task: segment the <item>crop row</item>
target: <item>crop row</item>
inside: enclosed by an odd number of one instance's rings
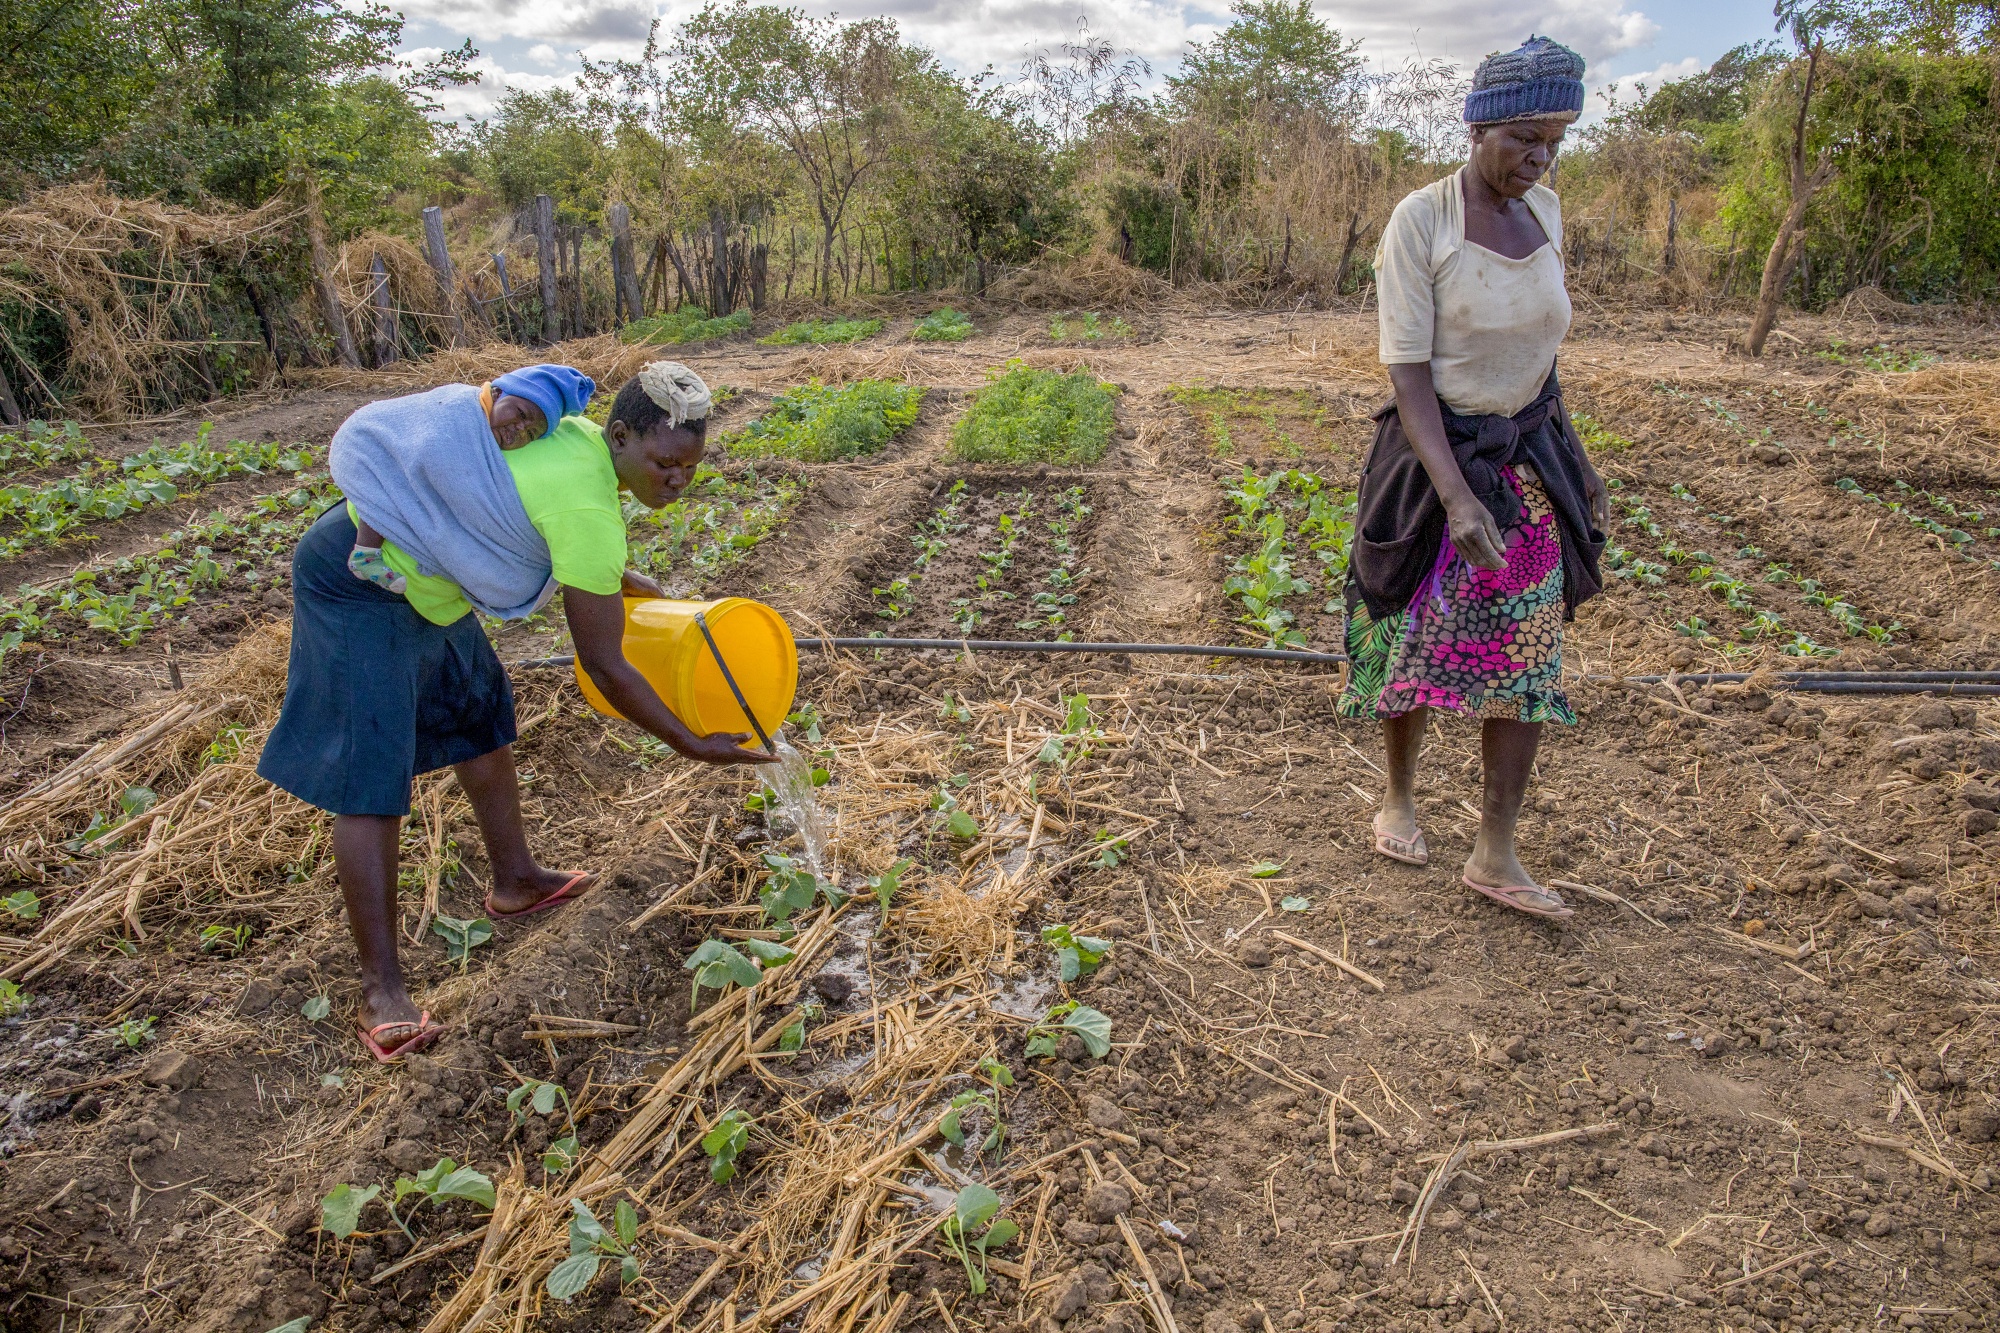
[[[91,459],[95,456],[77,422],[67,421],[54,425],[38,420],[28,422],[21,432],[0,432],[0,469],[8,473],[43,468]]]
[[[877,601],[876,616],[892,621],[908,617],[915,604],[914,589],[929,571],[934,561],[948,550],[951,537],[969,526],[962,516],[969,497],[966,482],[961,478],[951,485],[943,505],[921,524],[910,540],[916,551],[909,574],[891,581],[887,586],[873,588],[872,595]]]
[[[629,562],[637,569],[656,576],[691,573],[698,583],[739,560],[780,525],[803,494],[805,485],[788,477],[762,477],[754,467],[746,468],[742,476],[733,479],[704,463],[693,482],[677,501],[653,511],[629,499],[623,505],[629,533]]]
[[[1823,612],[1849,637],[1866,637],[1877,643],[1890,643],[1901,624],[1870,624],[1848,599],[1831,594],[1815,579],[1799,577],[1784,563],[1765,561],[1763,549],[1746,543],[1733,552],[1737,561],[1763,561],[1761,570],[1734,573],[1725,561],[1702,550],[1684,546],[1643,502],[1623,494],[1614,494],[1614,504],[1623,516],[1621,525],[1657,542],[1666,565],[1637,558],[1630,550],[1614,543],[1606,546],[1603,565],[1611,575],[1645,587],[1661,587],[1676,568],[1689,585],[1719,597],[1727,608],[1747,618],[1736,630],[1737,642],[1723,645],[1729,655],[1754,654],[1763,643],[1776,643],[1781,653],[1796,657],[1831,656],[1839,651],[1816,643],[1808,634],[1788,625],[1776,611],[1759,607],[1750,595],[1757,584],[1792,586],[1803,604]],[[1705,618],[1696,615],[1674,625],[1678,632],[1704,642],[1717,640]],[[1699,499],[1685,485],[1675,482],[1671,494],[1682,503],[1699,505]],[[1739,521],[1731,516],[1710,512],[1707,517],[1725,528]],[[1624,489],[1614,480],[1614,490]]]
[[[769,410],[739,430],[722,435],[717,442],[730,454],[743,457],[781,457],[816,462],[843,461],[878,452],[895,436],[917,421],[923,396],[922,389],[893,381],[868,379],[828,387],[817,379],[776,396]]]
[[[712,317],[700,307],[685,304],[678,309],[629,323],[619,332],[623,342],[659,345],[683,345],[718,340],[751,331],[753,315],[747,308],[722,317]],[[886,327],[886,321],[878,318],[795,321],[757,340],[763,346],[820,345],[854,343],[877,335]],[[955,308],[945,307],[932,312],[916,324],[911,335],[917,341],[962,341],[975,331],[971,320]],[[1132,332],[1122,321],[1113,321],[1115,331]],[[1097,316],[1088,316],[1094,331]]]
[[[1342,614],[1341,598],[1353,534],[1355,498],[1351,492],[1329,491],[1320,477],[1304,470],[1286,469],[1259,476],[1248,468],[1225,489],[1236,510],[1226,520],[1229,531],[1254,543],[1235,562],[1224,589],[1243,608],[1237,622],[1263,638],[1267,647],[1304,649],[1308,642],[1286,600],[1315,591],[1314,582],[1294,571],[1302,555],[1318,563],[1328,598],[1323,609],[1329,616]]]
[[[50,543],[96,520],[113,520],[151,506],[171,502],[185,492],[237,474],[300,473],[314,461],[311,450],[272,443],[234,442],[212,450],[207,443],[213,424],[203,422],[194,441],[173,445],[156,445],[116,462],[90,461],[76,474],[42,486],[0,486],[0,520],[13,520],[21,530],[0,541],[0,559],[10,558],[36,545]]]
[[[128,648],[149,632],[173,621],[204,592],[214,592],[235,579],[254,591],[269,578],[272,565],[282,567],[303,530],[339,496],[327,478],[316,474],[290,492],[259,497],[244,516],[215,513],[200,522],[167,534],[161,549],[79,571],[56,583],[23,587],[14,598],[0,602],[0,658],[29,642],[51,644],[79,631],[100,631]]]
[[[1307,428],[1321,433],[1329,426],[1327,409],[1307,390],[1235,389],[1183,384],[1170,386],[1167,395],[1195,416],[1206,432],[1212,452],[1219,458],[1235,455],[1240,435],[1248,434],[1247,427],[1256,427],[1254,437],[1243,442],[1292,457],[1302,457],[1307,449],[1299,437]]]

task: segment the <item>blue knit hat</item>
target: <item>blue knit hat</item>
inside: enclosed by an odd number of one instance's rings
[[[594,380],[571,367],[545,363],[508,372],[491,381],[495,392],[528,399],[542,411],[546,424],[544,437],[555,429],[563,416],[583,412],[595,391]]]
[[[1571,49],[1544,37],[1533,36],[1513,52],[1491,54],[1477,67],[1462,117],[1468,124],[1479,125],[1536,119],[1575,120],[1584,108],[1584,59]]]

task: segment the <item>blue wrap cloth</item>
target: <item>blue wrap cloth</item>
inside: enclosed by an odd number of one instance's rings
[[[491,432],[478,389],[468,385],[447,385],[427,392],[367,404],[348,418],[333,437],[329,459],[331,475],[364,522],[411,556],[422,574],[452,579],[480,613],[499,619],[521,619],[533,613],[556,590],[549,546],[529,520],[511,472]]]
[[[571,367],[558,364],[545,363],[513,370],[491,381],[494,392],[523,398],[533,403],[542,411],[546,424],[544,437],[555,430],[562,416],[582,413],[596,390],[594,380]]]

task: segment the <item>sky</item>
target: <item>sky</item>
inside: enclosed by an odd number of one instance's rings
[[[1551,36],[1585,55],[1591,92],[1584,122],[1601,114],[1608,85],[1616,83],[1628,97],[1636,80],[1651,84],[1697,72],[1735,45],[1773,35],[1773,19],[1765,0],[1500,0],[1315,0],[1318,14],[1347,37],[1362,39],[1361,55],[1378,68],[1396,67],[1414,55],[1452,59],[1467,69],[1491,50],[1511,49],[1533,32]],[[636,55],[655,16],[666,31],[698,8],[700,0],[403,0],[406,55],[421,60],[470,36],[479,52],[480,83],[448,91],[442,99],[453,116],[488,115],[509,86],[539,90],[570,81],[581,54],[597,58]],[[821,0],[789,0],[809,12],[853,18],[881,14],[896,20],[905,38],[930,47],[962,74],[990,67],[1011,79],[1033,50],[1053,47],[1074,31],[1080,13],[1094,31],[1149,60],[1157,76],[1175,69],[1188,43],[1209,39],[1228,24],[1227,0],[1114,0],[876,0],[875,6],[844,6]]]

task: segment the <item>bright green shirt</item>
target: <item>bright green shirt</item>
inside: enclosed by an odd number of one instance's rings
[[[620,504],[618,480],[600,427],[582,416],[565,416],[552,433],[519,449],[503,452],[530,521],[549,545],[554,577],[559,584],[606,596],[620,591],[627,558],[626,530]],[[405,595],[411,606],[432,623],[448,626],[472,610],[458,585],[447,577],[422,575],[410,556],[385,539],[383,561],[408,581]]]

